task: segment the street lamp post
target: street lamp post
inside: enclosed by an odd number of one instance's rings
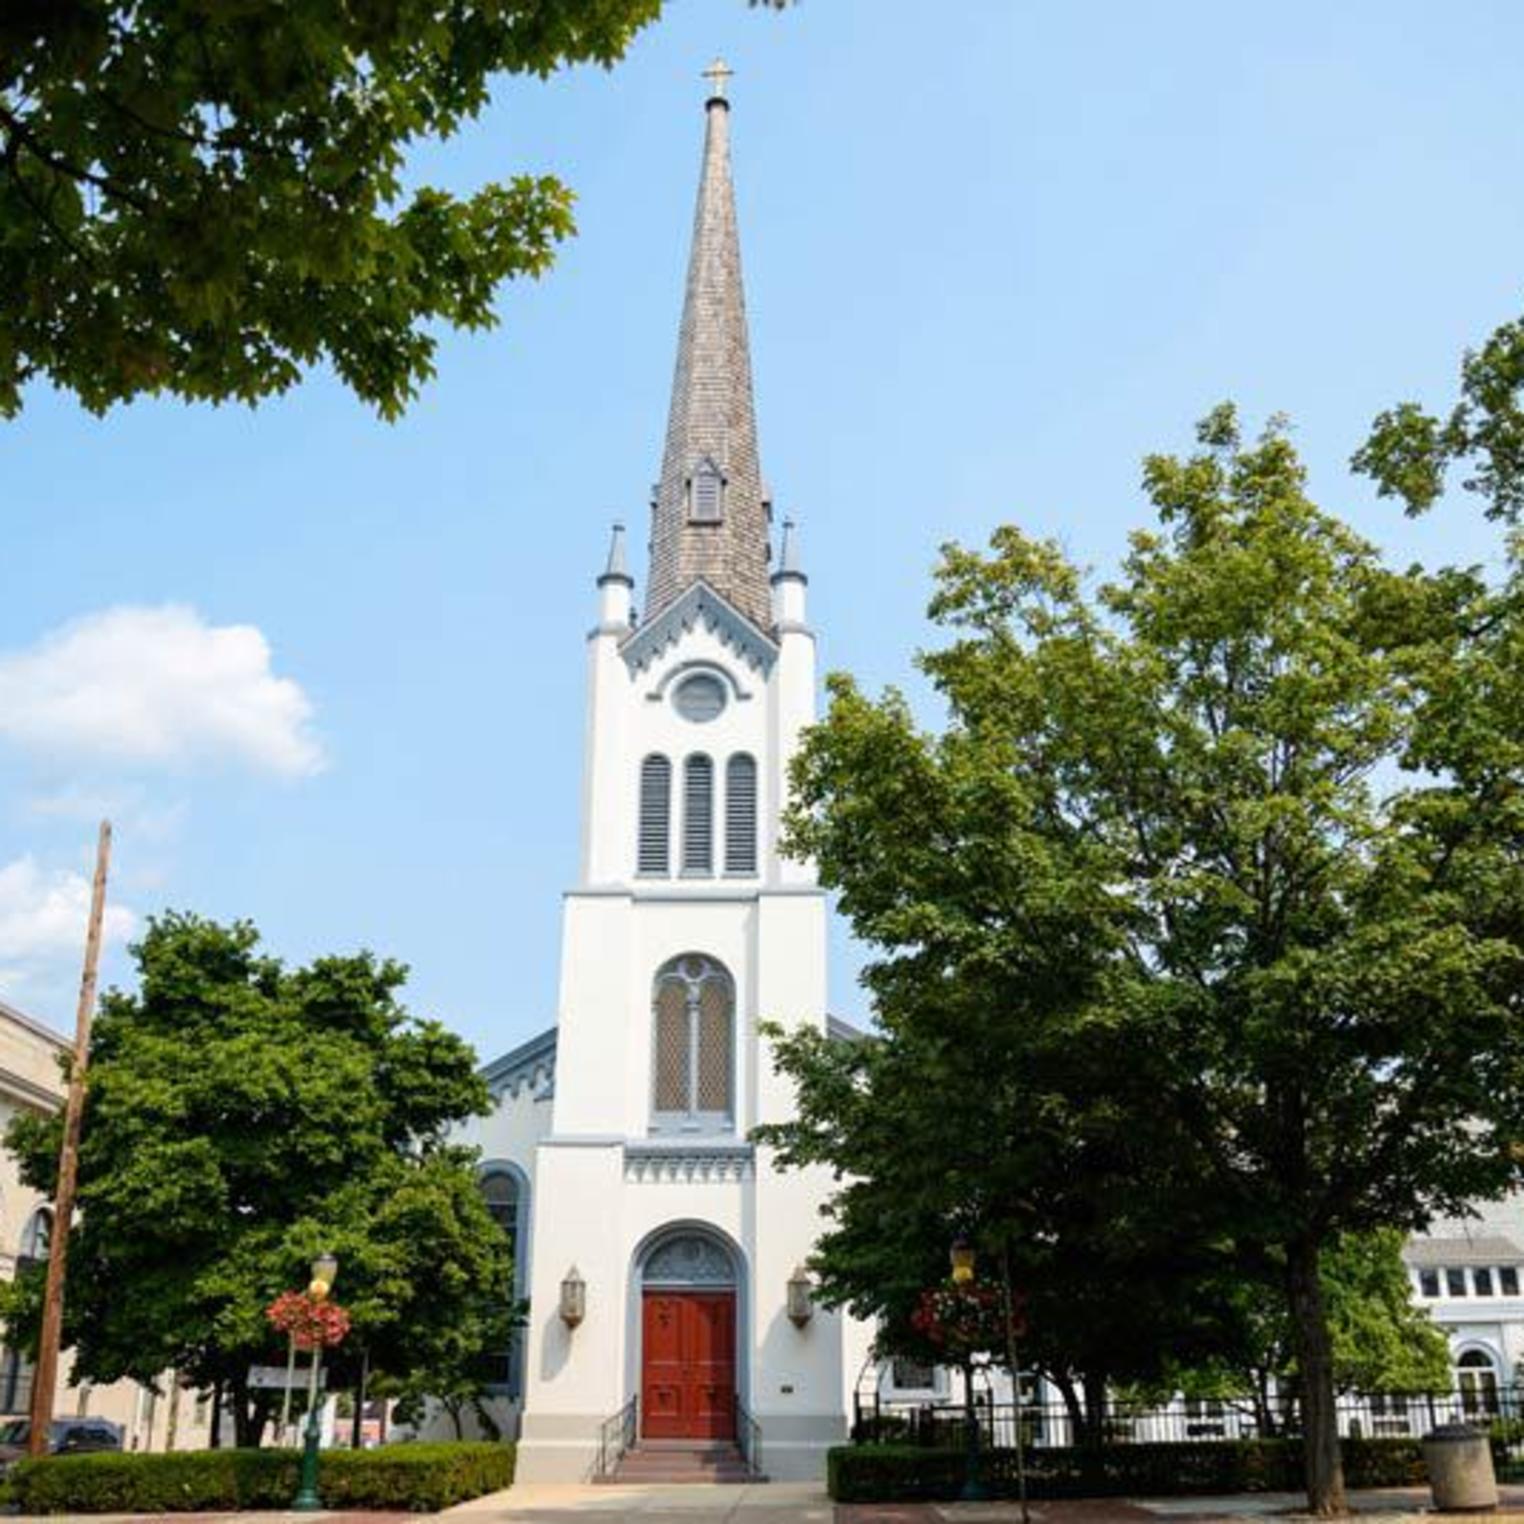
[[[298,1491],[292,1503],[293,1511],[319,1511],[323,1507],[317,1488],[318,1478],[320,1433],[317,1398],[321,1363],[322,1340],[314,1336],[309,1377],[308,1405]],[[313,1300],[322,1303],[329,1294],[339,1266],[332,1253],[324,1253],[314,1260],[311,1269],[311,1280],[308,1291]]]
[[[960,1495],[960,1500],[979,1501],[986,1499],[988,1495],[980,1479],[979,1428],[974,1399],[972,1350],[965,1355],[965,1426],[966,1434],[965,1479]],[[951,1278],[956,1286],[971,1285],[975,1278],[975,1253],[966,1236],[960,1233],[950,1247]]]

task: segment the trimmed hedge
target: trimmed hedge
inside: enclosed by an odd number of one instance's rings
[[[159,1454],[108,1452],[20,1460],[9,1476],[12,1499],[24,1514],[181,1512],[287,1508],[298,1487],[300,1454],[296,1450],[213,1450]],[[319,1470],[319,1492],[326,1508],[377,1509],[434,1512],[512,1484],[516,1450],[509,1444],[461,1442],[400,1444],[369,1450],[334,1449],[323,1452]]]
[[[1304,1483],[1300,1440],[1290,1439],[1232,1441],[1129,1443],[1088,1451],[1072,1447],[1043,1447],[1027,1453],[1027,1489],[1033,1498],[1120,1496],[1158,1496],[1300,1490]],[[966,1461],[962,1451],[891,1444],[834,1447],[828,1454],[828,1491],[839,1502],[929,1501],[956,1497],[964,1482]],[[1344,1439],[1342,1446],[1347,1484],[1353,1487],[1407,1486],[1427,1479],[1417,1439]],[[980,1477],[993,1495],[1013,1496],[1018,1488],[1015,1450],[981,1450]]]

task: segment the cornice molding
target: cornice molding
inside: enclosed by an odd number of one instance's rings
[[[515,1100],[523,1088],[530,1087],[534,1100],[548,1099],[553,1095],[557,1045],[557,1028],[552,1028],[486,1065],[479,1071],[494,1099],[510,1098]]]
[[[700,1184],[740,1182],[754,1177],[755,1155],[752,1145],[743,1143],[711,1145],[672,1143],[626,1143],[624,1151],[624,1177],[627,1182],[639,1184]]]
[[[699,626],[714,634],[718,640],[763,677],[769,677],[779,652],[778,644],[703,579],[693,582],[678,598],[632,632],[619,649],[633,676],[641,673],[686,634]]]

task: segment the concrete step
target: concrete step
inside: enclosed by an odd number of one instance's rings
[[[729,1443],[694,1443],[682,1441],[642,1441],[624,1454],[607,1480],[612,1483],[709,1484],[743,1484],[764,1481],[764,1477],[752,1472],[737,1447]]]

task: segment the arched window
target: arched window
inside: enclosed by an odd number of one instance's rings
[[[479,1176],[479,1188],[488,1212],[506,1235],[513,1264],[513,1296],[515,1301],[522,1299],[526,1278],[522,1255],[525,1249],[522,1232],[524,1200],[519,1179],[509,1169],[488,1165]],[[488,1385],[506,1390],[509,1396],[517,1396],[522,1388],[517,1338],[511,1333],[507,1343],[499,1349],[487,1352],[483,1358],[483,1378]]]
[[[684,807],[682,868],[685,873],[709,874],[713,872],[714,856],[713,801],[713,761],[705,754],[693,754],[686,759],[684,773]]]
[[[640,874],[665,875],[670,871],[671,766],[667,757],[653,753],[644,759],[641,770],[638,837],[637,869]]]
[[[728,874],[750,875],[757,873],[757,770],[755,758],[742,752],[729,757],[726,770],[726,814],[725,869]]]
[[[734,988],[728,973],[717,961],[691,953],[670,961],[656,974],[654,993],[653,1113],[657,1130],[728,1128],[733,1120],[733,1066]]]
[[[1457,1384],[1465,1414],[1468,1418],[1493,1417],[1499,1413],[1497,1368],[1491,1356],[1483,1350],[1472,1349],[1461,1354],[1457,1362]]]
[[[33,1212],[24,1229],[18,1251],[18,1262],[20,1266],[46,1261],[49,1256],[53,1223],[53,1214],[50,1208],[40,1207]]]

